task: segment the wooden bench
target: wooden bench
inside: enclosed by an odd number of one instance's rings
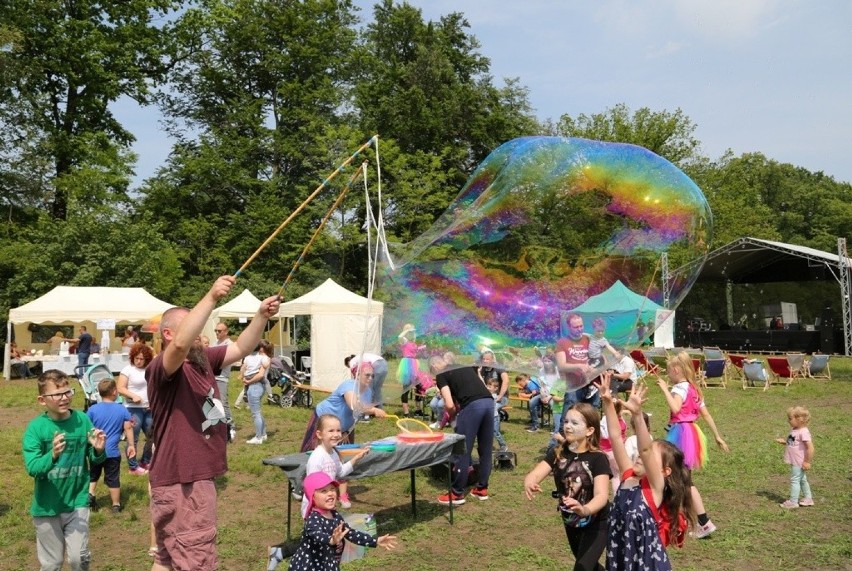
[[[543,404],[542,402],[540,416],[540,426],[549,426],[552,422],[552,410],[550,404]],[[511,394],[507,396],[510,403],[514,402],[519,403],[522,409],[528,410],[529,406],[530,396],[523,394]],[[511,405],[503,406],[503,410],[511,409]]]

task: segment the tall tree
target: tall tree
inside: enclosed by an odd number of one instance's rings
[[[425,224],[435,219],[458,192],[474,169],[488,153],[506,141],[519,136],[538,134],[541,129],[534,117],[528,99],[528,91],[515,79],[509,79],[503,89],[495,87],[489,73],[490,61],[479,52],[479,42],[469,32],[469,24],[461,13],[452,13],[435,22],[424,22],[421,11],[405,2],[397,6],[390,0],[384,0],[374,6],[374,20],[366,27],[361,75],[355,89],[355,105],[360,123],[364,129],[392,140],[400,151],[398,167],[411,167],[411,172],[392,171],[387,174],[395,192],[388,194],[391,232],[406,240],[425,230]]]
[[[604,141],[631,143],[644,147],[665,158],[682,169],[701,157],[698,154],[700,142],[694,136],[696,125],[679,108],[674,112],[663,111],[655,112],[645,107],[639,109],[632,113],[626,104],[620,103],[602,113],[588,115],[582,114],[575,118],[566,114],[561,117],[556,126],[556,133],[561,136],[580,137]]]
[[[161,78],[170,58],[167,25],[155,25],[159,17],[180,6],[178,0],[126,0],[121,2],[90,0],[6,0],[0,3],[0,21],[6,26],[0,34],[0,127],[4,134],[4,144],[0,151],[9,160],[0,172],[3,181],[14,184],[21,197],[39,194],[55,219],[66,219],[71,185],[61,181],[77,169],[92,167],[123,172],[133,157],[121,153],[134,139],[112,114],[108,105],[125,95],[143,103],[148,100],[150,84]],[[125,179],[116,186],[105,189],[108,194],[123,197],[129,181]],[[49,170],[44,168],[48,156]]]
[[[355,46],[354,13],[350,0],[306,0],[298,3],[273,0],[209,0],[184,13],[177,25],[182,44],[196,46],[190,56],[178,63],[170,77],[170,90],[159,97],[171,132],[179,141],[167,166],[143,190],[143,208],[159,219],[174,220],[174,239],[182,245],[182,259],[189,274],[203,280],[212,272],[236,269],[266,237],[355,148],[366,140],[363,134],[351,137],[362,142],[350,148],[349,131],[341,127],[339,111],[346,103],[351,53]],[[326,195],[294,221],[250,269],[284,277],[284,266],[291,264],[332,197]]]

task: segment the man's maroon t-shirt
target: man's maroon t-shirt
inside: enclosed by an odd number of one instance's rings
[[[153,417],[153,440],[156,445],[149,477],[151,486],[155,487],[211,479],[227,472],[227,426],[221,401],[213,370],[221,368],[228,346],[206,348],[209,365],[208,370],[203,370],[187,361],[169,378],[163,368],[163,353],[159,354],[146,368],[149,402]]]

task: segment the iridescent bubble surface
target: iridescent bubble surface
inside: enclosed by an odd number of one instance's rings
[[[488,155],[453,202],[426,233],[395,251],[392,268],[386,259],[380,271],[379,295],[385,303],[383,350],[400,357],[398,335],[406,324],[415,324],[417,345],[426,345],[419,358],[451,351],[459,364],[472,363],[485,346],[493,350],[503,368],[536,373],[541,365],[540,355],[555,352],[558,340],[566,336],[569,315],[584,304],[589,311],[581,312],[586,333],[591,334],[593,320],[603,318],[606,339],[618,348],[631,349],[654,332],[657,305],[673,310],[685,296],[700,271],[712,237],[712,219],[709,205],[699,188],[673,164],[639,146],[569,138],[529,137],[509,141]],[[662,254],[666,253],[669,269],[688,267],[668,281],[668,304],[664,304]],[[615,291],[629,300],[615,299]]]

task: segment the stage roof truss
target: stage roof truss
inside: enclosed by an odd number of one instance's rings
[[[730,282],[739,284],[750,283],[765,283],[823,279],[831,275],[837,282],[841,281],[840,270],[841,266],[839,256],[807,247],[745,237],[719,248],[709,253],[703,263],[703,267],[698,281],[709,281]],[[672,275],[686,275],[701,261],[688,264],[672,271]],[[847,266],[852,268],[852,262],[847,258]]]

